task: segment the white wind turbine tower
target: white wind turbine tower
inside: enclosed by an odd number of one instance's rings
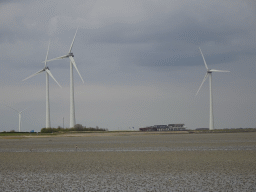
[[[70,47],[68,54],[63,56],[58,57],[47,61],[51,61],[60,59],[69,58],[70,60],[70,128],[74,127],[76,123],[75,118],[75,112],[74,95],[74,88],[73,71],[73,66],[74,66],[80,77],[83,83],[84,83],[84,81],[76,65],[74,58],[73,59],[74,55],[71,51],[73,46],[73,44],[77,33],[78,27],[76,31],[76,32]]]
[[[49,74],[55,82],[62,88],[61,86],[56,80],[53,76],[48,67],[47,64],[48,55],[50,42],[49,43],[48,48],[45,61],[44,60],[45,66],[43,69],[28,77],[23,80],[24,81],[42,72],[46,72],[46,128],[50,128],[51,127],[50,118],[50,112],[49,95]]]
[[[205,66],[207,71],[205,76],[196,94],[197,95],[203,84],[209,75],[209,83],[210,99],[210,110],[209,125],[209,129],[212,130],[214,129],[214,124],[213,111],[213,107],[212,90],[212,72],[229,72],[231,71],[222,70],[208,69],[208,67],[206,63],[205,59],[201,50],[199,46],[199,49],[201,53]]]
[[[23,112],[29,108],[27,108],[21,111],[19,111],[7,105],[5,105],[5,106],[10,108],[17,112],[19,115],[19,132],[21,132],[21,116],[22,112]]]

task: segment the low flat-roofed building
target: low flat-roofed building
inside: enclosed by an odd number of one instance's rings
[[[165,125],[155,125],[152,127],[161,128],[167,128],[169,126]]]
[[[167,125],[156,125],[148,127],[143,128],[139,128],[140,131],[185,131],[186,129],[185,124],[169,124]]]
[[[168,124],[168,127],[184,127],[185,124]]]

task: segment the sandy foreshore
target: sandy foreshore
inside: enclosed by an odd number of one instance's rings
[[[63,137],[54,137],[34,138],[24,137],[21,139],[0,139],[0,191],[256,191],[256,133],[202,134],[148,134],[126,133],[112,133],[108,134],[94,133],[77,136],[71,135]]]

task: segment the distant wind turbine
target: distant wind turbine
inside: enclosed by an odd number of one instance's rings
[[[21,116],[22,112],[23,112],[29,108],[27,108],[21,111],[19,111],[7,105],[5,105],[5,106],[10,108],[15,111],[19,114],[19,132],[21,132]]]
[[[70,60],[70,128],[74,127],[76,123],[75,118],[75,112],[74,95],[74,88],[73,71],[73,66],[74,66],[80,77],[83,83],[84,83],[84,81],[76,65],[74,58],[73,59],[74,55],[71,51],[73,46],[73,45],[78,29],[78,27],[76,31],[76,32],[70,47],[68,54],[63,56],[58,57],[47,61],[51,61],[60,59],[69,58]]]
[[[196,94],[196,96],[199,92],[203,84],[209,75],[209,82],[210,98],[210,110],[209,125],[209,129],[212,130],[214,129],[214,123],[213,112],[213,108],[212,91],[212,72],[229,72],[231,71],[222,70],[208,69],[208,67],[206,63],[205,59],[201,50],[199,46],[199,49],[201,53],[207,72],[206,70],[206,74]]]
[[[46,128],[50,128],[51,127],[50,118],[50,112],[49,95],[49,74],[55,82],[62,88],[61,86],[53,76],[49,69],[49,67],[47,65],[48,54],[49,50],[50,42],[49,43],[48,48],[45,61],[44,60],[45,66],[43,69],[28,77],[21,81],[24,81],[32,77],[37,75],[42,72],[46,72]]]

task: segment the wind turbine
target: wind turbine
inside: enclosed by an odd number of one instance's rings
[[[74,87],[73,70],[73,66],[74,66],[80,77],[83,83],[84,83],[84,81],[77,67],[74,58],[73,59],[74,55],[71,51],[72,51],[73,44],[78,30],[78,27],[76,31],[76,32],[70,47],[68,54],[46,61],[51,61],[60,59],[69,58],[70,60],[70,128],[74,127],[76,123],[75,118],[75,112],[74,95]]]
[[[49,50],[50,42],[49,43],[48,48],[45,61],[44,60],[45,66],[43,69],[28,77],[21,81],[24,81],[32,77],[37,75],[42,72],[46,72],[46,128],[50,128],[51,127],[50,120],[50,112],[49,95],[49,74],[55,82],[62,88],[61,86],[53,76],[49,69],[49,67],[47,65],[48,54]]]
[[[5,106],[10,108],[17,112],[19,115],[19,132],[21,132],[21,116],[22,112],[23,112],[29,108],[27,108],[21,111],[19,111],[7,105],[5,105]]]
[[[206,63],[205,59],[201,50],[199,46],[199,49],[201,53],[207,72],[206,70],[206,74],[196,94],[196,96],[199,92],[203,84],[209,75],[209,83],[210,99],[210,110],[209,125],[209,129],[212,130],[214,129],[214,125],[213,112],[213,107],[212,90],[212,72],[229,72],[231,71],[221,70],[209,69]]]

